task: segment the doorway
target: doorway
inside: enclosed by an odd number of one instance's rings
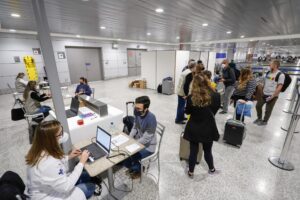
[[[128,67],[128,76],[140,76],[141,74],[141,53],[144,51],[146,51],[146,49],[127,49]]]
[[[102,57],[101,48],[78,47],[66,47],[66,52],[69,69],[71,81],[72,84],[77,83],[79,82],[79,78],[81,77],[85,77],[89,81],[96,81],[103,80],[103,68],[101,63]]]

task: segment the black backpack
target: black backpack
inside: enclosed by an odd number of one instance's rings
[[[280,72],[276,75],[275,80],[275,82],[278,82],[278,80],[281,74],[283,73],[285,77],[282,89],[281,88],[281,92],[285,92],[285,91],[289,86],[292,81],[291,77],[289,77],[291,76],[287,74],[282,72]],[[266,74],[267,77],[270,72],[269,70]]]
[[[20,199],[25,200],[30,198],[28,196],[24,194],[25,190],[25,185],[23,181],[19,175],[14,172],[10,171],[6,171],[2,176],[0,179],[0,198],[4,200],[16,200]]]
[[[157,92],[160,93],[162,93],[162,84],[159,84],[157,88]]]

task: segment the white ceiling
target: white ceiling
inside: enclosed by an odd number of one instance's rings
[[[86,2],[79,0],[45,0],[45,4],[51,33],[75,34],[90,36],[128,39],[170,43],[221,40],[239,38],[243,34],[245,38],[296,34],[300,34],[300,0],[90,0]],[[3,29],[13,29],[35,31],[35,23],[31,0],[0,0],[0,21]],[[282,46],[292,46],[300,43],[298,42],[282,40],[279,45]],[[155,9],[159,7],[164,8],[164,13],[156,13]],[[22,16],[19,18],[14,18],[9,15],[12,13],[18,13]],[[106,26],[105,30],[100,29],[100,26]],[[208,23],[207,27],[202,26],[203,23]],[[149,31],[152,36],[146,36]],[[231,31],[231,34],[226,34],[227,31]],[[179,41],[175,38],[180,35]]]

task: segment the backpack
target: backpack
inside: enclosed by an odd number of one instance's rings
[[[14,172],[10,171],[6,171],[2,176],[0,179],[0,189],[1,199],[19,199],[24,200],[29,198],[28,196],[24,194],[25,190],[25,185],[23,181],[19,175]]]
[[[157,88],[157,92],[160,93],[162,93],[162,84],[159,84]]]
[[[287,74],[282,72],[281,72],[277,73],[277,74],[275,78],[275,82],[278,82],[278,80],[281,74],[283,73],[285,77],[282,89],[281,88],[281,92],[284,92],[289,86],[292,81],[291,77]],[[267,77],[270,72],[269,70],[266,74]]]

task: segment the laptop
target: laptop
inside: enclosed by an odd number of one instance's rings
[[[66,114],[67,118],[69,118],[74,117],[78,115],[79,105],[80,104],[79,100],[73,97],[71,101],[71,104],[70,109],[66,110]]]
[[[92,157],[94,161],[98,159],[106,156],[110,154],[109,153],[111,148],[111,135],[106,131],[98,126],[97,129],[96,138],[96,142],[94,142],[91,144],[82,148],[81,147],[81,151],[88,150],[90,153],[90,157]]]

